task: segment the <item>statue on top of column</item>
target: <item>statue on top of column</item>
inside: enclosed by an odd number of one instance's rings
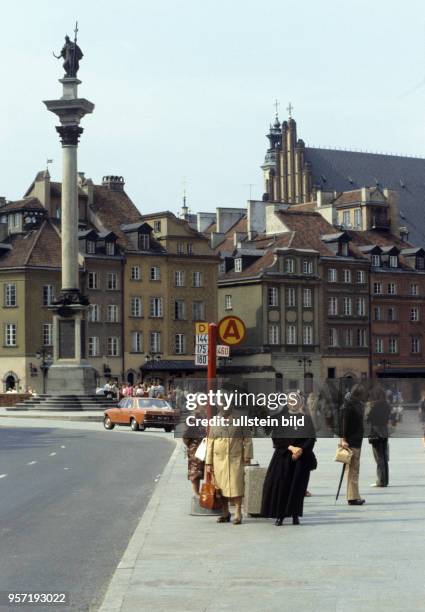
[[[72,42],[67,34],[65,37],[65,43],[59,55],[52,54],[58,59],[63,58],[64,60],[63,67],[65,71],[65,79],[70,77],[75,78],[79,69],[79,62],[82,58],[83,54],[80,48],[77,44],[77,38],[78,26],[76,23],[75,34],[75,38]]]

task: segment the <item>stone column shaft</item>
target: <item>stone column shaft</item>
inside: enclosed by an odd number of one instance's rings
[[[77,173],[77,145],[67,145],[63,144],[63,168],[62,187],[61,210],[62,265],[62,289],[66,290],[79,288],[78,242],[78,196]]]

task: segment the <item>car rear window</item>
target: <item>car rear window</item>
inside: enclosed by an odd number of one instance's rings
[[[125,398],[120,401],[118,405],[119,408],[126,408],[131,407],[131,405],[132,399]]]
[[[171,405],[164,400],[152,398],[142,398],[137,400],[138,402],[138,407],[144,409],[148,409],[150,408],[166,410],[172,410]]]

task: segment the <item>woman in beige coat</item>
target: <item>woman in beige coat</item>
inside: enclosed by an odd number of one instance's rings
[[[207,469],[212,476],[216,486],[220,491],[223,498],[222,516],[218,518],[217,523],[230,522],[229,501],[233,501],[235,505],[235,517],[233,524],[237,525],[242,523],[241,510],[242,500],[244,493],[244,466],[249,465],[253,455],[253,448],[250,430],[246,427],[231,425],[225,426],[217,426],[211,427],[208,437],[206,460]],[[226,414],[227,419],[231,416]]]

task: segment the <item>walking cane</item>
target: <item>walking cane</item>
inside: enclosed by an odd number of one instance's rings
[[[335,506],[338,499],[344,476],[346,465],[347,464],[343,463],[342,468],[342,470],[339,482],[335,500]]]

